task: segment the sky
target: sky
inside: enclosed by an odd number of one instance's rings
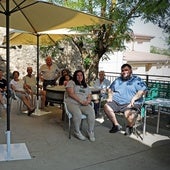
[[[146,24],[139,19],[138,18],[135,22],[135,23],[132,27],[132,28],[134,32],[134,33],[138,34],[142,34],[146,35],[155,36],[155,38],[151,40],[151,45],[162,48],[167,49],[168,49],[168,46],[166,42],[165,41],[165,37],[166,37],[169,35],[162,32],[164,31],[156,25],[152,24],[153,23],[148,23]]]

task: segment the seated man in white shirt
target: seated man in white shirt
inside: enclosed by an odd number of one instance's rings
[[[105,73],[104,71],[100,71],[99,74],[99,78],[97,79],[96,80],[94,84],[94,87],[100,89],[100,96],[95,96],[97,95],[92,96],[93,100],[94,100],[94,104],[95,116],[98,117],[99,115],[99,103],[100,97],[105,98],[107,98],[107,89],[108,89],[110,85],[110,81],[109,80],[105,78]]]
[[[28,88],[30,90],[31,90],[34,95],[38,94],[37,93],[37,82],[35,77],[32,73],[33,71],[32,67],[27,67],[27,75],[23,77],[24,82],[24,86]],[[41,109],[44,109],[45,105],[46,95],[46,91],[45,91],[41,89],[39,90],[39,94],[41,97]],[[40,84],[39,87],[41,88],[43,87],[40,87]]]

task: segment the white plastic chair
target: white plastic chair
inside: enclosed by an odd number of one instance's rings
[[[22,108],[23,104],[22,100],[18,97],[16,95],[15,91],[11,90],[10,104],[12,108],[12,105],[15,101],[17,104],[17,111],[20,113],[22,113]]]
[[[72,113],[68,111],[67,104],[64,102],[63,101],[64,105],[65,116],[64,121],[64,129],[66,129],[66,118],[68,118],[68,125],[69,139],[71,139],[71,135],[72,121]],[[81,123],[81,127],[80,127],[82,130],[83,120],[87,119],[87,116],[83,114],[82,113],[81,119],[82,119]],[[91,103],[92,107],[94,107],[94,103],[92,101]]]
[[[0,101],[0,118],[1,116],[1,112],[7,108],[7,104],[6,93],[2,92],[4,93],[1,93],[2,97],[2,104]]]

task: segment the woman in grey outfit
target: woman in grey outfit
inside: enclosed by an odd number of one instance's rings
[[[95,141],[94,133],[95,115],[94,110],[90,104],[91,102],[91,91],[89,87],[87,85],[85,81],[85,77],[83,72],[82,70],[78,70],[74,72],[73,79],[69,81],[66,87],[65,101],[67,105],[68,109],[73,115],[74,130],[74,134],[77,138],[81,140],[85,140],[87,138],[81,133],[80,129],[81,119],[81,115],[84,114],[87,116],[88,126],[87,133],[90,141]]]

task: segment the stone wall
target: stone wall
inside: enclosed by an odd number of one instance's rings
[[[28,45],[23,45],[21,48],[17,46],[14,47],[16,48],[10,48],[10,60],[9,58],[10,64],[10,70],[11,74],[14,70],[18,70],[20,73],[20,77],[23,77],[26,73],[26,69],[28,66],[32,66],[34,71],[34,75],[36,73],[37,65],[37,54],[36,50],[37,50],[36,46],[31,45],[27,46]],[[6,69],[6,49],[4,48],[0,48],[0,67],[5,73]],[[5,32],[4,29],[1,28],[0,31],[0,44],[2,44],[4,33]],[[40,59],[40,64],[42,64],[44,63],[44,59]]]
[[[32,45],[22,45],[22,47],[18,46],[15,46],[15,48],[10,48],[10,70],[11,74],[14,70],[18,70],[20,73],[20,78],[22,78],[26,73],[26,69],[28,66],[32,66],[33,68],[34,74],[38,74],[36,73],[37,69],[37,47]],[[58,66],[60,69],[64,68],[68,68],[73,72],[77,69],[81,68],[81,64],[82,60],[81,61],[80,54],[76,51],[75,47],[68,46],[70,45],[66,43],[64,46],[65,47],[62,53],[59,55],[55,57],[54,61]],[[4,48],[0,48],[0,69],[4,70],[5,73],[6,67],[6,49]],[[3,40],[5,33],[5,29],[0,27],[0,45],[2,45]],[[44,58],[41,57],[41,53],[40,55],[39,61],[39,65],[41,65],[45,63]]]

